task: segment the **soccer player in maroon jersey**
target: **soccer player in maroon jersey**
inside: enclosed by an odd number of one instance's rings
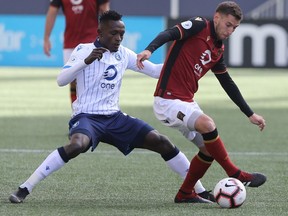
[[[139,68],[143,68],[143,61],[149,58],[154,51],[161,46],[169,41],[173,41],[166,59],[154,94],[155,98],[154,103],[154,112],[156,116],[164,125],[176,128],[189,140],[193,142],[198,146],[200,151],[191,161],[189,171],[181,187],[174,200],[176,203],[187,202],[192,202],[197,195],[193,190],[194,183],[203,176],[214,160],[218,162],[226,172],[228,176],[237,178],[247,186],[252,187],[257,187],[265,183],[267,177],[260,173],[250,173],[240,170],[230,159],[224,145],[217,131],[216,125],[212,118],[204,113],[193,98],[198,89],[198,81],[210,70],[213,72],[223,88],[231,99],[249,119],[251,123],[257,125],[262,132],[265,126],[265,121],[263,117],[253,112],[242,96],[237,86],[230,76],[225,65],[223,55],[224,49],[223,40],[228,38],[240,24],[243,17],[241,9],[235,2],[230,1],[226,1],[219,4],[211,21],[201,17],[196,17],[181,23],[160,33],[147,47],[144,51],[138,54],[137,59],[137,64]]]
[[[66,23],[64,35],[64,48],[63,55],[64,59],[64,64],[67,62],[73,50],[78,44],[83,43],[89,43],[95,41],[97,36],[98,18],[103,12],[109,10],[110,6],[109,0],[51,0],[49,8],[46,17],[45,29],[44,38],[44,53],[48,56],[50,56],[51,46],[50,37],[59,9],[62,8],[65,18],[65,23]],[[70,96],[72,104],[76,99],[76,81],[70,83]]]

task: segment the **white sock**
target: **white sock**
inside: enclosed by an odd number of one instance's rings
[[[25,186],[28,190],[30,194],[31,193],[34,187],[42,180],[48,176],[52,173],[56,171],[62,167],[65,163],[61,157],[58,152],[58,150],[54,150],[42,163],[26,181],[21,185],[20,184],[20,188],[25,188]]]
[[[177,173],[177,174],[181,176],[184,180],[186,176],[189,169],[190,163],[186,156],[180,151],[175,157],[166,162],[170,169]],[[195,192],[198,193],[205,191],[205,189],[202,184],[200,180],[198,180],[195,185],[194,188]]]

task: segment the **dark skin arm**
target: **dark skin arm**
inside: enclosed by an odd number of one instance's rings
[[[97,58],[98,62],[102,57],[104,52],[109,51],[108,49],[101,47],[97,48],[93,49],[93,50],[88,57],[84,60],[85,64],[89,65],[90,64],[96,60]]]

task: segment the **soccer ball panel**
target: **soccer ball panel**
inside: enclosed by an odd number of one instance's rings
[[[241,206],[244,202],[246,198],[246,190],[244,185],[238,179],[232,178],[225,178],[221,180],[220,180],[216,185],[213,192],[217,203],[222,207],[225,208],[235,208]]]

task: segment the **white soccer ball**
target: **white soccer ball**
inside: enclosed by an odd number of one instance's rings
[[[216,185],[213,192],[215,198],[217,203],[223,208],[236,208],[241,206],[244,202],[246,198],[246,191],[245,187],[242,182],[237,179],[229,177],[230,178],[225,178],[219,181]]]

